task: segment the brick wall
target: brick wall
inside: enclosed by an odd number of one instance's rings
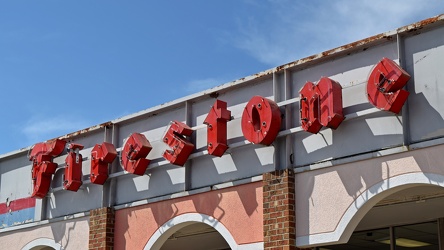
[[[90,220],[89,224],[90,228],[89,239],[89,250],[112,250],[114,246],[114,226],[115,216],[114,209],[106,207],[95,209],[90,211]]]
[[[289,169],[279,170],[263,174],[263,212],[264,246],[264,250],[278,250],[283,249],[294,250],[298,249],[295,245],[296,232],[295,205],[295,178],[293,170]]]

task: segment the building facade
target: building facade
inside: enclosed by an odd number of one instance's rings
[[[444,14],[296,61],[124,117],[0,156],[0,243],[2,249],[48,250],[91,249],[355,249],[444,249],[444,102],[440,102],[444,94]]]

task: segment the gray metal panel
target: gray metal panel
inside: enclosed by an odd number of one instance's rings
[[[142,176],[133,175],[129,174],[118,178],[116,194],[116,205],[144,199],[152,198],[169,194],[180,192],[185,190],[185,168],[171,165],[161,166],[147,171],[148,173]]]
[[[181,105],[181,107],[177,107],[172,109],[166,110],[148,115],[144,115],[119,124],[118,129],[118,136],[117,143],[116,147],[124,147],[124,141],[133,133],[144,133],[152,130],[156,130],[155,133],[146,134],[147,138],[150,142],[159,140],[171,120],[185,121],[185,105]]]
[[[191,166],[191,188],[197,188],[216,184],[255,176],[270,171],[274,168],[273,158],[274,152],[274,148],[257,145],[246,145],[239,148],[232,149],[221,158],[208,155],[194,159],[190,162]],[[238,90],[219,96],[220,99],[227,102],[228,107],[235,119],[228,123],[228,135],[229,144],[238,141],[245,140],[242,133],[241,126],[241,117],[246,104],[253,95],[258,95],[273,99],[272,79],[271,76],[264,76],[250,86],[236,89]],[[202,124],[210,109],[215,99],[212,99],[193,104],[193,117],[196,117],[197,125]],[[196,144],[198,148],[206,147],[206,128],[198,130],[198,138]],[[205,108],[196,108],[202,106]]]
[[[46,200],[47,214],[47,219],[54,218],[71,214],[82,212],[86,212],[92,209],[96,208],[101,207],[102,196],[102,186],[98,185],[91,184],[87,185],[83,185],[77,192],[67,191],[64,190],[49,194],[49,196]]]
[[[296,165],[300,166],[309,164],[343,157],[377,150],[383,148],[388,148],[402,144],[403,140],[401,121],[400,117],[382,111],[377,113],[355,119],[349,122],[344,122],[337,130],[325,129],[315,135],[307,133],[300,133],[295,136],[296,159]]]
[[[252,145],[248,145],[237,149],[231,153],[223,155],[221,158],[208,155],[192,161],[192,179],[191,177],[192,188],[198,188],[236,180],[259,175],[263,173],[272,171],[274,168],[273,156],[275,151],[273,146]]]
[[[294,71],[292,76],[294,87],[294,91],[293,96],[298,96],[298,92],[307,81],[316,82],[322,77],[329,77],[340,83],[343,88],[365,83],[372,67],[383,57],[394,59],[398,59],[396,41],[387,41],[386,43],[373,47],[365,48],[362,50],[356,51],[348,55],[344,55],[339,57],[334,57],[321,63],[305,67],[301,70]],[[363,102],[368,102],[363,93],[358,93],[364,98]]]
[[[405,39],[405,55],[406,69],[412,77],[408,84],[408,89],[410,93],[408,101],[408,105],[410,120],[410,132],[411,140],[415,142],[444,136],[444,102],[441,100],[444,95],[444,70],[442,61],[444,57],[444,26],[437,29],[421,33],[420,35],[409,37]]]
[[[29,197],[32,192],[31,167],[27,158],[26,154],[21,153],[15,156],[0,160],[0,203],[4,203],[7,201],[11,201],[22,198]]]
[[[396,60],[397,58],[397,45],[395,41],[391,41],[385,44],[363,50],[353,54],[331,60],[293,73],[292,78],[298,91],[308,81],[317,82],[323,75],[339,82],[343,88],[343,105],[346,118],[337,130],[324,129],[318,134],[314,135],[307,132],[303,132],[297,133],[294,137],[295,159],[295,166],[301,166],[326,160],[334,159],[365,152],[373,151],[379,149],[403,144],[401,117],[387,112],[381,111],[373,115],[351,120],[347,120],[347,114],[371,108],[366,95],[366,84],[367,78],[375,64],[383,57],[387,57]],[[295,114],[295,119],[299,119],[299,114]]]

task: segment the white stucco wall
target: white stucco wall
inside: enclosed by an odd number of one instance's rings
[[[80,218],[56,222],[34,227],[3,233],[0,236],[0,249],[26,249],[25,246],[29,246],[37,242],[48,242],[47,246],[61,246],[61,249],[66,250],[71,250],[88,249],[89,233],[89,217],[84,217]]]
[[[296,174],[296,200],[297,246],[316,245],[331,242],[342,242],[346,241],[364,215],[379,201],[388,196],[403,189],[418,185],[429,185],[444,186],[444,146],[440,145],[407,152],[326,168]]]

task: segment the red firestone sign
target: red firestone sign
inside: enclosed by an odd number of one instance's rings
[[[323,76],[317,84],[308,81],[299,92],[300,96],[300,122],[303,129],[311,133],[318,133],[323,126],[336,129],[344,119],[342,100],[342,88],[339,83]],[[399,113],[407,98],[409,93],[402,89],[411,76],[392,60],[383,58],[372,70],[367,83],[367,94],[369,102],[379,109]],[[252,143],[257,144],[269,145],[276,139],[281,127],[281,113],[277,104],[273,101],[261,96],[253,96],[245,107],[242,116],[241,126],[244,137]],[[53,163],[53,158],[61,154],[66,146],[66,141],[58,139],[47,142],[42,142],[34,145],[28,158],[32,163],[33,190],[32,197],[39,198],[45,197],[49,189],[53,174],[54,174],[58,164]],[[216,100],[204,121],[207,126],[207,148],[210,155],[221,157],[228,148],[227,141],[227,124],[231,119],[231,113],[227,108],[227,103],[221,100]],[[163,157],[172,164],[180,166],[184,165],[195,147],[193,143],[187,139],[194,131],[186,124],[176,121],[172,121],[163,139],[170,149],[164,152]],[[141,175],[145,173],[150,161],[147,157],[152,148],[150,143],[144,135],[139,133],[133,133],[126,141],[121,153],[120,162],[124,170],[132,174]],[[95,145],[91,153],[91,170],[90,179],[92,183],[103,185],[108,177],[108,164],[112,163],[116,157],[117,153],[114,144],[105,143]],[[71,143],[68,147],[68,154],[65,161],[66,162],[64,182],[64,190],[77,191],[82,184],[82,157],[78,152],[84,146]]]

